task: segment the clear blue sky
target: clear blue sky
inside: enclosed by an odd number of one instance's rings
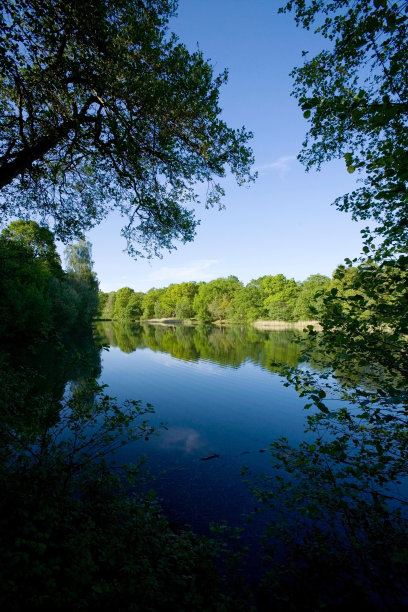
[[[283,273],[286,277],[302,280],[315,273],[330,275],[334,269],[344,258],[357,256],[360,252],[360,226],[330,205],[335,197],[350,190],[354,184],[354,178],[346,172],[343,159],[330,163],[319,172],[306,173],[296,158],[307,130],[307,122],[291,95],[291,68],[302,63],[301,50],[318,51],[321,43],[314,34],[296,28],[292,15],[277,15],[280,0],[180,0],[177,18],[171,22],[171,28],[190,49],[200,48],[218,72],[228,67],[229,81],[222,91],[221,100],[224,120],[233,128],[244,126],[255,133],[252,143],[259,179],[249,187],[237,187],[231,178],[226,180],[225,211],[198,209],[197,216],[201,221],[195,241],[152,261],[131,259],[124,251],[125,243],[119,234],[124,220],[114,215],[86,235],[93,245],[93,258],[102,291],[110,291],[125,286],[141,291],[178,282],[208,280],[233,274],[245,283],[262,275]]]

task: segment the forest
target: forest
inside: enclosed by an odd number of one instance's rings
[[[197,186],[207,185],[203,206],[222,206],[223,179],[229,172],[240,187],[256,180],[250,131],[230,128],[221,117],[220,89],[228,82],[227,70],[218,75],[199,49],[192,52],[168,30],[178,4],[173,0],[84,0],[78,1],[0,0],[0,206],[3,227],[0,237],[0,338],[0,440],[0,532],[0,603],[3,610],[75,610],[190,611],[343,610],[347,607],[382,611],[406,609],[408,598],[408,421],[408,157],[408,2],[381,0],[291,0],[278,9],[319,39],[323,49],[303,56],[303,64],[292,71],[293,95],[309,127],[298,157],[308,171],[340,158],[347,173],[359,176],[355,188],[335,198],[334,207],[363,223],[361,256],[344,260],[330,278],[316,274],[299,283],[280,274],[260,277],[244,286],[234,275],[205,283],[179,283],[142,294],[125,287],[109,294],[99,292],[86,232],[115,211],[125,220],[122,232],[129,255],[152,257],[194,240],[199,221],[196,217],[201,195]],[[92,325],[97,317],[116,322],[165,317],[210,322],[250,323],[262,319],[290,321],[317,319],[320,331],[308,326],[285,366],[276,355],[259,354],[305,402],[305,439],[297,445],[282,437],[269,441],[270,473],[254,473],[244,468],[241,475],[254,497],[254,514],[266,515],[260,542],[264,572],[254,581],[247,581],[238,534],[219,524],[211,539],[170,523],[149,486],[142,462],[118,469],[111,454],[125,444],[148,439],[157,432],[149,420],[155,409],[134,398],[119,403],[100,381],[102,345]],[[141,344],[155,348],[161,333],[128,329],[113,340],[131,348]],[[196,358],[210,349],[200,346],[200,325],[170,348]],[[56,248],[56,239],[65,243],[65,270]],[[309,357],[322,371],[301,366]],[[230,355],[238,364],[243,358],[236,346]],[[232,328],[226,335],[232,346],[236,337]],[[214,330],[213,342],[220,340],[220,330]]]
[[[91,244],[83,239],[66,247],[66,271],[64,271],[56,247],[53,234],[48,228],[39,226],[36,222],[19,220],[13,222],[0,233],[0,258],[1,262],[0,285],[2,294],[0,331],[2,338],[14,339],[35,337],[42,334],[46,336],[53,331],[68,332],[78,327],[89,325],[97,313],[98,303],[97,299],[98,283],[96,276],[92,269]]]
[[[322,313],[324,295],[335,289],[339,295],[349,295],[358,291],[351,289],[351,284],[357,282],[360,272],[358,267],[346,267],[342,265],[334,271],[332,279],[319,274],[312,275],[302,282],[286,278],[283,274],[267,275],[251,280],[246,286],[234,275],[207,282],[185,282],[158,289],[154,288],[145,293],[137,292],[127,287],[108,293],[99,292],[98,306],[100,319],[108,320],[129,321],[173,318],[183,321],[194,320],[199,323],[226,322],[237,324],[251,323],[258,320],[292,322],[317,320]]]

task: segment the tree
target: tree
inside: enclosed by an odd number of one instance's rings
[[[185,296],[180,299],[180,301],[176,304],[175,313],[176,318],[182,320],[191,319],[194,315],[193,304],[193,300]]]
[[[261,316],[261,295],[258,287],[253,284],[253,280],[245,286],[239,289],[234,296],[233,311],[233,317],[236,322],[252,322]]]
[[[144,295],[142,303],[143,311],[143,319],[150,319],[155,317],[155,307],[164,291],[161,287],[160,289],[152,288]]]
[[[294,306],[299,289],[297,283],[292,279],[288,279],[281,273],[276,275],[267,275],[255,280],[251,281],[250,286],[258,289],[262,306],[262,310],[261,314],[271,319],[286,321],[293,320],[293,312]]]
[[[130,318],[129,316],[131,312],[129,308],[131,299],[135,294],[134,290],[128,287],[125,287],[120,289],[116,292],[116,296],[112,318],[118,320]]]
[[[192,241],[197,223],[188,205],[199,201],[191,185],[196,181],[209,183],[207,206],[219,202],[223,190],[214,177],[224,177],[227,166],[240,184],[254,178],[249,175],[253,157],[247,143],[251,135],[243,129],[232,130],[220,118],[219,89],[228,80],[226,71],[214,77],[213,69],[200,52],[190,53],[166,27],[177,6],[175,0],[81,0],[44,2],[40,0],[0,0],[0,62],[2,77],[0,88],[0,172],[1,206],[4,216],[37,216],[54,222],[56,236],[65,241],[78,236],[105,217],[112,208],[118,208],[129,220],[122,232],[127,239],[128,251],[135,256],[145,253],[149,256],[174,247],[173,240]]]
[[[38,337],[53,330],[64,331],[70,330],[75,326],[88,320],[93,313],[96,299],[97,281],[95,276],[88,266],[92,266],[92,262],[87,260],[90,246],[70,246],[71,257],[68,274],[64,274],[54,241],[53,233],[33,221],[20,220],[12,223],[2,231],[0,238],[0,285],[2,298],[0,307],[1,311],[1,333],[7,336],[26,337]]]
[[[113,291],[106,294],[106,301],[104,297],[103,299],[98,298],[98,302],[101,313],[101,319],[112,319],[113,315],[116,297],[116,293]]]
[[[109,294],[101,291],[99,291],[98,294],[98,311],[101,318],[104,318],[104,314],[103,314],[106,309],[107,302],[108,300]]]
[[[70,308],[69,302],[59,307],[60,296],[64,293],[65,281],[60,259],[55,246],[53,234],[46,228],[39,226],[36,222],[19,220],[13,222],[2,231],[0,238],[0,286],[2,298],[0,306],[1,314],[0,333],[5,336],[30,337],[43,334],[50,330],[60,318],[60,311],[68,312]],[[71,320],[65,322],[68,328]]]
[[[98,306],[98,281],[95,272],[93,271],[92,250],[91,243],[81,238],[77,243],[68,245],[65,251],[66,265],[68,278],[79,299],[78,304],[78,314],[80,319],[89,320],[97,314]]]
[[[407,2],[389,2],[385,0],[309,0],[297,0],[287,3],[283,10],[295,9],[296,21],[308,29],[313,25],[326,38],[324,50],[295,71],[295,95],[312,125],[299,158],[309,167],[343,155],[349,172],[362,171],[364,187],[335,200],[341,210],[350,210],[355,218],[374,219],[382,245],[365,229],[365,243],[360,261],[345,259],[346,266],[339,266],[329,287],[321,297],[318,316],[323,332],[309,331],[309,350],[303,353],[303,359],[315,351],[314,361],[325,367],[318,376],[310,369],[285,369],[288,381],[307,401],[308,414],[304,441],[295,449],[285,438],[270,444],[275,474],[256,483],[254,491],[259,502],[274,510],[268,534],[274,538],[269,552],[280,551],[272,570],[274,594],[287,598],[287,588],[296,581],[303,596],[292,607],[342,609],[354,604],[378,610],[403,608],[407,599],[408,503],[404,488],[399,489],[407,474],[408,355],[407,212],[407,78],[405,69],[408,47]]]
[[[160,308],[161,316],[184,318],[188,318],[192,316],[193,312],[192,307],[193,299],[199,289],[195,282],[182,282],[184,283],[173,284],[164,289],[164,290],[160,297]],[[183,302],[183,306],[180,307],[181,302]]]
[[[11,240],[19,243],[30,250],[32,256],[42,262],[42,263],[52,275],[62,278],[63,274],[60,258],[55,245],[54,236],[48,228],[40,226],[34,221],[29,221],[19,220],[11,223],[8,227],[3,230],[2,234],[7,240]]]
[[[235,293],[242,288],[242,283],[238,280],[236,276],[230,276],[227,278],[221,278],[205,283],[201,284],[193,302],[195,312],[198,319],[202,321],[221,320],[229,318],[233,311],[233,304]]]
[[[363,186],[337,199],[335,203],[340,210],[351,212],[354,219],[374,219],[378,224],[376,231],[384,240],[384,249],[405,249],[408,238],[408,165],[406,152],[408,147],[408,80],[406,66],[408,59],[408,24],[407,1],[393,2],[385,0],[340,0],[336,2],[325,0],[294,0],[287,3],[281,11],[294,10],[296,22],[308,29],[315,26],[315,32],[324,37],[324,50],[293,71],[294,81],[293,95],[297,98],[306,118],[310,120],[310,129],[299,157],[308,169],[314,166],[320,167],[323,162],[344,156],[348,172],[361,171]],[[369,238],[367,252],[371,243]]]
[[[0,337],[5,338],[22,337],[26,339],[36,334],[40,335],[49,328],[51,318],[50,311],[50,304],[47,298],[49,283],[51,275],[39,258],[33,257],[33,250],[21,240],[15,240],[5,236],[3,231],[0,237],[0,291],[1,295],[0,306]]]
[[[66,269],[68,274],[74,274],[79,277],[88,279],[89,278],[96,279],[96,275],[92,270],[93,266],[92,255],[92,247],[90,242],[80,238],[76,243],[68,245],[65,250]]]
[[[301,283],[293,314],[295,320],[304,320],[313,319],[320,315],[322,305],[322,296],[316,297],[316,294],[320,294],[326,290],[330,283],[330,279],[323,275],[315,274],[308,277],[305,281]]]
[[[139,320],[142,316],[143,312],[142,305],[144,294],[141,292],[133,292],[129,299],[126,309],[125,314],[125,318],[131,320]]]
[[[322,0],[307,2],[298,0],[287,3],[283,10],[294,10],[297,23],[309,28],[314,24],[317,32],[324,36],[327,48],[293,72],[295,80],[294,93],[311,124],[300,158],[308,168],[344,154],[347,168],[352,173],[356,168],[364,173],[364,187],[335,201],[342,210],[352,210],[354,218],[375,219],[379,224],[376,230],[384,242],[377,246],[367,230],[363,232],[366,242],[358,268],[351,267],[357,260],[346,259],[346,267],[337,269],[331,290],[325,298],[320,318],[323,326],[323,340],[328,347],[341,348],[340,353],[335,352],[335,368],[342,368],[344,377],[357,361],[361,367],[381,363],[382,377],[394,378],[399,370],[405,371],[407,314],[407,287],[406,283],[408,214],[407,199],[408,176],[407,147],[408,87],[405,62],[408,56],[408,3],[383,0],[341,0],[335,3]],[[384,384],[384,380],[377,380],[380,389]]]

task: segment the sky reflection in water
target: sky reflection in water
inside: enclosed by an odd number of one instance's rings
[[[267,447],[275,439],[285,435],[294,443],[303,438],[305,401],[290,387],[283,387],[283,378],[276,373],[271,363],[289,355],[289,365],[296,365],[298,352],[293,332],[255,332],[251,330],[198,330],[191,328],[157,330],[151,326],[128,328],[111,324],[98,325],[97,333],[111,344],[110,351],[103,352],[101,381],[109,386],[107,392],[121,400],[134,399],[153,404],[155,411],[151,421],[158,426],[163,421],[167,428],[144,444],[139,441],[118,451],[117,462],[133,462],[145,453],[152,472],[158,476],[153,485],[166,509],[181,523],[187,523],[199,530],[205,531],[209,521],[228,520],[235,524],[242,522],[242,514],[252,509],[252,500],[240,476],[240,469],[245,465],[255,472],[269,471]],[[117,346],[125,338],[125,352]]]

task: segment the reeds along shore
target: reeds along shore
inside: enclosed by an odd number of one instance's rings
[[[314,320],[309,320],[293,322],[289,322],[274,320],[275,321],[263,320],[257,320],[251,324],[256,328],[262,330],[287,329],[295,329],[302,330],[308,326],[312,325],[315,330],[318,331],[322,329],[318,321]]]
[[[311,325],[316,331],[320,331],[322,329],[318,321],[314,320],[309,320],[293,322],[289,322],[276,320],[257,320],[249,324],[260,330],[272,330],[293,329],[302,330]],[[142,321],[141,322],[158,325],[175,325],[179,324],[196,325],[199,323],[193,320],[182,320],[174,318],[157,318],[155,319],[150,319]],[[212,322],[212,324],[217,326],[222,325],[237,325],[237,323],[226,320],[221,321],[220,320]]]

